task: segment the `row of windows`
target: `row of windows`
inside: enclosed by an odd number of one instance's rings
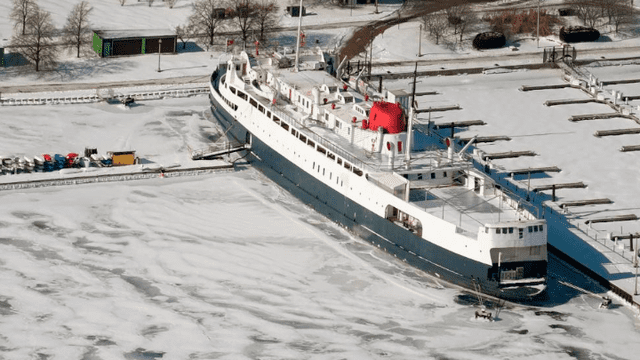
[[[430,178],[432,179],[436,179],[437,177],[437,173],[432,173],[434,172],[430,173]],[[418,173],[417,176],[417,180],[423,180],[423,175],[422,173]],[[443,172],[442,173],[442,177],[445,178],[447,177],[447,172],[445,171]],[[403,174],[403,177],[407,179],[409,178],[409,174]]]
[[[329,159],[336,160],[336,156],[319,145],[316,147],[315,142],[305,136],[292,127],[291,130],[291,134],[297,137],[299,140],[313,148],[316,148],[318,152],[325,154]],[[287,131],[289,130],[289,125],[285,122],[279,119],[275,114],[272,117],[271,111],[265,109],[262,104],[258,103],[255,99],[249,97],[249,103],[274,121]],[[345,161],[344,163],[344,167],[359,176],[363,176],[363,171]],[[232,85],[230,88],[231,92],[237,95],[242,99],[247,100],[248,96],[240,90],[236,90]],[[337,162],[339,165],[343,165],[342,159],[338,157]],[[237,109],[237,107],[233,110]]]
[[[320,173],[321,167],[321,166],[322,165],[318,164],[317,168],[315,162],[313,162],[313,169],[316,170],[316,168],[318,173]],[[336,179],[336,184],[338,184],[341,186],[343,186],[343,181],[340,180],[339,176],[337,176]],[[322,168],[322,175],[325,176],[325,168]],[[329,178],[331,181],[332,177],[332,172],[330,172],[329,174]]]
[[[513,234],[514,230],[514,227],[505,227],[503,228],[495,228],[495,233],[498,234]],[[542,232],[543,230],[543,225],[535,225],[531,226],[528,226],[528,231],[529,233],[536,232]],[[522,228],[517,228],[521,236],[523,234],[522,233],[524,229]],[[489,228],[485,228],[485,232],[487,233],[489,232]]]

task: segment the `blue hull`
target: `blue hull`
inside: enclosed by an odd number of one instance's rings
[[[483,293],[512,301],[530,301],[540,290],[532,287],[524,287],[505,289],[500,287],[498,281],[493,280],[490,275],[495,272],[496,268],[472,260],[426,241],[412,232],[389,221],[372,212],[333,189],[306,172],[267,145],[253,134],[249,135],[247,129],[223,108],[214,97],[210,96],[212,112],[217,121],[227,131],[227,136],[243,141],[251,137],[251,153],[248,157],[253,166],[262,170],[265,175],[305,203],[312,206],[317,212],[346,227],[365,240],[392,254],[415,267],[448,282],[473,290],[480,288]],[[543,268],[546,276],[546,262],[542,264],[526,264],[538,268]]]

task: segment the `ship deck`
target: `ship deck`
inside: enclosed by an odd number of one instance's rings
[[[467,169],[471,167],[471,163],[459,161],[444,161],[447,157],[446,151],[429,142],[429,138],[423,133],[416,131],[414,137],[415,141],[409,168],[404,155],[397,155],[391,160],[388,155],[365,150],[362,146],[355,144],[326,127],[321,122],[305,119],[306,115],[285,97],[280,97],[278,105],[274,105],[249,85],[245,90],[282,119],[292,123],[307,136],[365,172],[373,174],[377,173],[428,170],[439,168]],[[521,214],[500,200],[499,192],[489,187],[484,195],[466,187],[453,185],[444,187],[429,186],[429,182],[412,179],[409,203],[434,216],[442,218],[457,225],[461,233],[474,238],[480,226],[490,223],[510,221],[517,221]],[[295,85],[301,88],[310,87],[318,83],[319,79],[302,77],[302,83]],[[287,75],[289,81],[300,80],[300,73],[294,75],[282,70]],[[352,91],[357,103],[365,101],[361,94]],[[310,73],[333,78],[329,74],[319,71]],[[330,107],[330,104],[321,104],[322,107]]]
[[[519,219],[519,212],[503,203],[500,194],[490,190],[483,196],[471,189],[461,186],[433,187],[413,187],[419,184],[412,183],[410,195],[410,203],[432,215],[441,218],[458,226],[462,232],[468,235],[477,234],[479,227],[491,223],[514,221]]]

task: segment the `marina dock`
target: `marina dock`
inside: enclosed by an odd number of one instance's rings
[[[0,191],[46,187],[124,181],[185,176],[193,176],[213,173],[215,172],[233,170],[234,164],[221,160],[204,160],[187,164],[163,166],[159,164],[150,164],[103,168],[70,168],[47,173],[39,172],[0,176]]]

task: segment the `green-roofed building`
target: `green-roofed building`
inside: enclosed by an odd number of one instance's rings
[[[152,53],[157,53],[159,50],[159,45],[161,42],[161,53],[175,53],[177,45],[177,36],[174,31],[168,30],[93,30],[93,50],[101,57],[133,55]]]

